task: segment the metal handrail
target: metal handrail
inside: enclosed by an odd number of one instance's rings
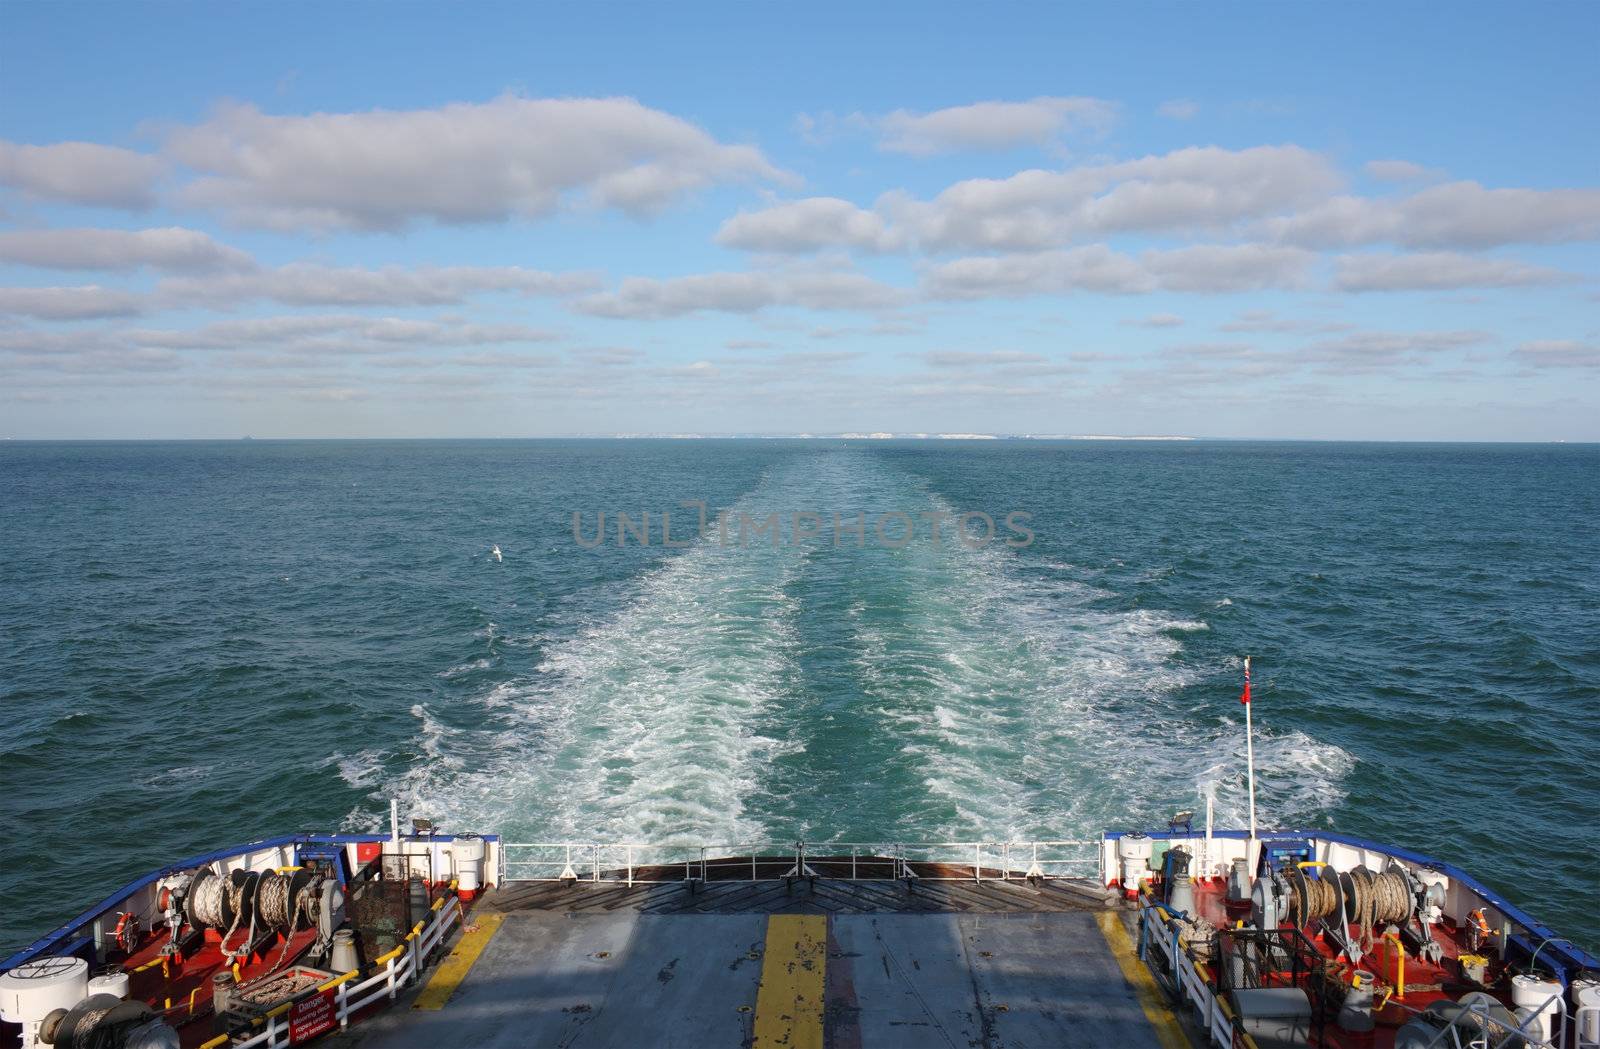
[[[316,993],[334,992],[334,1016],[341,1030],[348,1028],[357,1013],[383,998],[393,1001],[404,987],[417,979],[431,953],[440,946],[462,913],[453,894],[440,897],[434,901],[429,918],[414,925],[401,944],[373,961],[373,971],[366,979],[357,981],[358,970],[346,972],[317,986]],[[237,1041],[229,1034],[220,1035],[202,1044],[201,1049],[273,1049],[291,1044],[291,1031],[288,1017],[295,1002],[288,1002],[274,1008],[257,1021],[263,1030]]]
[[[849,874],[831,872],[830,876],[850,880],[899,880],[911,877],[927,880],[1011,880],[1021,877],[1087,876],[1098,872],[1101,839],[1063,839],[1034,841],[824,841],[693,843],[501,842],[500,851],[502,878],[513,881],[623,881],[630,885],[700,880],[770,881],[807,873],[807,858],[832,864],[849,860]],[[936,873],[939,867],[967,871],[958,875]],[[658,871],[682,867],[681,875],[665,876]],[[658,869],[654,877],[641,877],[640,868]],[[1060,850],[1081,850],[1081,855],[1061,856]],[[1025,857],[1027,870],[1017,869]]]
[[[1477,1002],[1465,1006],[1466,1012],[1473,1017],[1476,1027],[1461,1027],[1459,1018],[1442,1029],[1427,1043],[1427,1047],[1452,1045],[1457,1049],[1471,1049],[1475,1046],[1486,1046],[1490,1049],[1553,1049],[1564,1044],[1568,1017],[1562,993],[1558,992],[1547,999],[1527,1017],[1511,1026],[1489,1014],[1487,1003]],[[1541,1014],[1551,1011],[1553,1005],[1555,1022],[1551,1024],[1552,1036],[1542,1040],[1532,1028]]]

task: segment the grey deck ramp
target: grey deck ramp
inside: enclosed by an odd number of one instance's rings
[[[836,917],[831,932],[837,948],[829,957],[828,1027],[832,1045],[977,1047],[1116,1047],[1120,1049],[1159,1049],[1159,1042],[1092,916],[1083,912],[1034,914],[858,915]],[[843,990],[846,980],[853,989],[853,1004]]]
[[[692,918],[660,918],[629,912],[608,915],[532,912],[509,915],[445,1008],[435,1012],[414,1011],[403,1004],[352,1031],[359,1045],[380,1049],[462,1046],[508,1047],[677,1046],[689,1048],[747,1045],[760,975],[766,917],[759,915],[703,915]]]
[[[582,882],[569,886],[552,882],[513,882],[490,893],[483,905],[498,911],[547,910],[608,913],[633,909],[649,913],[749,913],[1024,912],[1076,910],[1103,907],[1109,902],[1104,888],[1087,881],[1054,878],[1033,886],[1024,879],[974,881],[927,880],[910,891],[901,883],[820,878],[809,884],[802,880],[790,886],[782,881],[726,881],[705,883],[696,889],[682,882],[627,885],[616,881]]]
[[[406,1003],[353,1029],[351,1040],[367,1049],[473,1046],[578,1048],[647,1046],[738,1047],[751,1045],[767,925],[765,913],[650,914],[627,908],[612,912],[512,911],[448,1004],[438,1012],[413,1011]],[[831,914],[826,975],[825,1043],[831,1047],[942,1047],[998,1049],[1113,1046],[1117,1049],[1154,1049],[1160,1044],[1089,912]]]

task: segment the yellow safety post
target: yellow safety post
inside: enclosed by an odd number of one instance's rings
[[[1386,942],[1386,955],[1387,953],[1387,943],[1393,940],[1397,953],[1395,991],[1394,998],[1403,1002],[1405,993],[1405,948],[1399,937],[1398,933],[1386,933],[1383,938]]]
[[[354,978],[359,975],[359,970],[350,970],[319,985],[317,989],[320,992],[333,989]]]
[[[374,966],[380,966],[385,964],[391,960],[399,957],[404,954],[406,949],[403,943],[390,951],[380,956],[374,960]]]

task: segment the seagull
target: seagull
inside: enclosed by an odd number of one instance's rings
[[[502,553],[498,545],[493,545],[491,555],[496,562],[502,562],[503,558]]]

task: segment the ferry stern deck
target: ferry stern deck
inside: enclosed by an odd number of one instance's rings
[[[1120,1049],[1185,1049],[1195,1043],[1136,956],[1134,915],[1094,882],[1062,879],[864,881],[802,875],[774,882],[578,883],[508,883],[484,895],[452,953],[410,1000],[351,1031],[344,1039],[365,1049],[455,1045],[592,1047],[634,1045],[771,1049],[874,1046],[1116,1046]]]

